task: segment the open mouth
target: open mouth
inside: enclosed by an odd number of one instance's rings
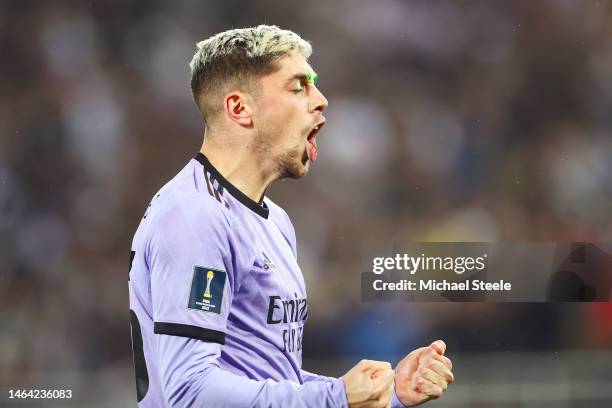
[[[324,124],[324,122],[320,122],[312,129],[307,138],[307,151],[308,159],[313,162],[316,161],[318,154],[318,148],[316,140],[316,136],[317,134]]]

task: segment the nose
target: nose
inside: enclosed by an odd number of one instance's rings
[[[313,91],[311,94],[312,107],[311,111],[319,110],[317,111],[322,112],[327,108],[328,104],[328,101],[318,88],[317,88],[313,86]]]

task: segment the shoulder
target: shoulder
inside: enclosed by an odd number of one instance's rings
[[[193,264],[209,264],[217,262],[216,268],[225,266],[224,270],[231,271],[232,275],[237,276],[248,269],[252,262],[253,255],[249,245],[253,240],[247,238],[237,223],[232,223],[232,214],[215,200],[211,200],[201,194],[189,194],[173,200],[166,207],[151,224],[148,246],[148,252],[160,260],[174,264],[178,263]]]
[[[214,195],[210,194],[202,181],[203,175],[200,175],[202,168],[192,161],[188,165],[156,193],[150,204],[146,216],[152,229],[165,229],[169,227],[182,227],[189,230],[227,229],[232,222],[233,215],[223,203],[216,199]]]
[[[164,202],[160,203],[160,210],[156,217],[152,220],[152,229],[159,232],[160,231],[166,234],[170,232],[176,232],[187,235],[208,235],[213,234],[218,237],[222,235],[227,235],[230,229],[231,223],[231,213],[216,201],[206,194],[196,192],[188,193],[171,192],[165,197]]]

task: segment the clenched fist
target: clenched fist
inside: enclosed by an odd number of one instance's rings
[[[454,376],[452,372],[452,363],[444,354],[446,350],[446,344],[441,340],[437,340],[428,347],[423,347],[415,350],[409,354],[402,360],[398,364],[395,371],[395,391],[400,402],[406,406],[412,406],[421,404],[432,399],[439,398],[447,388],[449,384],[454,381]]]
[[[391,363],[368,360],[361,360],[358,364],[346,373],[342,378],[344,382],[349,407],[354,408],[382,408],[389,407],[394,387],[394,373],[390,364]]]

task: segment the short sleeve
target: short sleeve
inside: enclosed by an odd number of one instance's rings
[[[151,276],[151,293],[154,327],[155,333],[187,337],[224,344],[226,326],[237,278],[244,266],[241,261],[245,257],[241,248],[236,247],[234,238],[222,208],[197,196],[197,199],[185,199],[161,215],[152,226],[148,251]]]

